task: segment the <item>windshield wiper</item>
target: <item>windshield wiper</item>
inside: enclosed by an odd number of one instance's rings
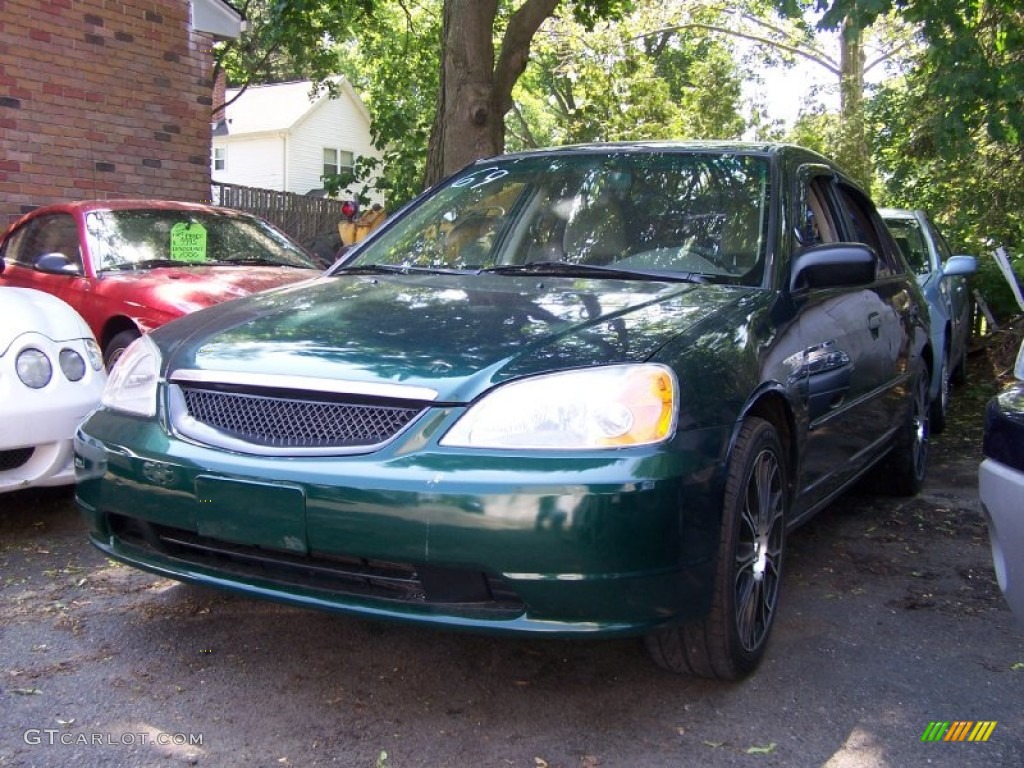
[[[169,259],[150,259],[134,262],[128,262],[107,266],[99,271],[120,271],[143,270],[171,266],[187,266],[194,265],[187,262],[177,261]]]
[[[495,274],[541,274],[583,276],[593,276],[598,273],[603,277],[616,277],[628,279],[635,279],[639,277],[653,278],[661,280],[707,284],[708,280],[702,275],[697,273],[668,270],[631,269],[589,264],[579,264],[563,261],[538,261],[520,265],[502,265],[488,268],[480,271]]]
[[[266,257],[250,256],[243,256],[239,257],[231,257],[212,262],[221,265],[232,265],[236,264],[255,265],[280,266],[293,266],[280,261]]]
[[[477,274],[479,270],[408,265],[381,264],[363,264],[347,267],[343,266],[332,269],[331,274],[410,274],[414,273],[429,274]]]

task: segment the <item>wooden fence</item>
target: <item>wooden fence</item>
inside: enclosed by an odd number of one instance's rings
[[[340,245],[338,225],[342,220],[341,201],[292,193],[213,182],[212,187],[212,203],[256,214],[267,220],[304,245],[311,248],[319,241],[336,239]]]

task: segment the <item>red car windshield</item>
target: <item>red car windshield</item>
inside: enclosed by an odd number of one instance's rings
[[[285,235],[260,219],[228,214],[166,209],[90,211],[86,218],[87,236],[97,271],[136,269],[169,265],[189,266],[219,264],[250,264],[287,266],[319,269],[319,265],[302,249]]]

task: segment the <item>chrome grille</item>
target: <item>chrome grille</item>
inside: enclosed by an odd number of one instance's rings
[[[188,415],[195,421],[248,443],[283,448],[346,448],[378,445],[394,437],[421,412],[421,407],[336,402],[214,390],[202,388],[181,387]]]

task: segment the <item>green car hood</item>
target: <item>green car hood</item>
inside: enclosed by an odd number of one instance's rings
[[[733,304],[752,289],[668,282],[541,277],[441,275],[346,276],[342,274],[225,303],[193,314],[154,331],[152,337],[162,347],[168,375],[179,369],[284,375],[372,383],[402,384],[433,389],[441,401],[466,402],[500,381],[521,376],[576,367],[646,360],[693,324]]]

